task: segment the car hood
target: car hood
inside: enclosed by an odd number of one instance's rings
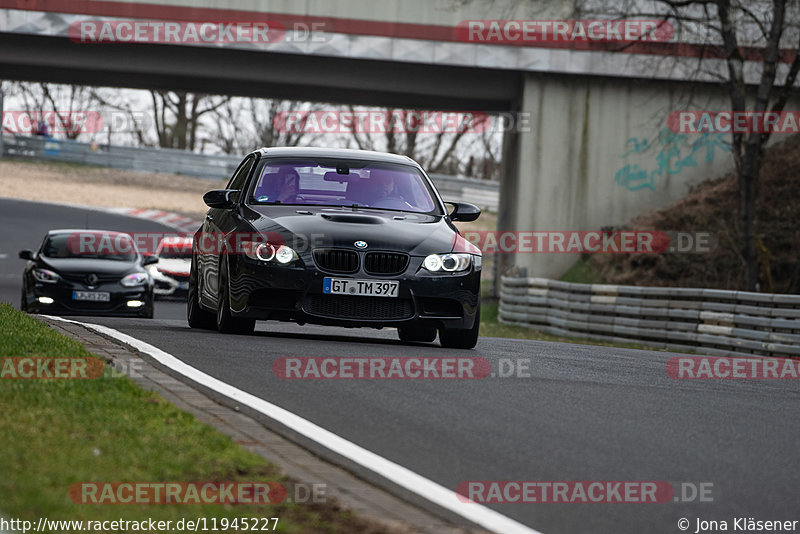
[[[136,262],[126,262],[110,260],[77,258],[53,258],[40,256],[37,261],[43,268],[47,268],[62,274],[68,275],[72,274],[76,275],[93,273],[99,275],[124,275],[134,270],[138,270]]]
[[[355,241],[364,241],[368,246],[362,250],[384,250],[405,252],[415,256],[423,256],[433,253],[444,253],[452,251],[457,234],[442,216],[406,212],[306,206],[252,206],[245,216],[256,230],[267,235],[271,242],[274,234],[280,235],[286,244],[298,250],[313,248],[338,247],[356,249]]]

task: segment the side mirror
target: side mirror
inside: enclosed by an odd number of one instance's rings
[[[209,191],[203,195],[203,199],[206,205],[212,208],[227,209],[234,207],[234,203],[231,199],[231,194],[239,191],[228,189],[223,189],[219,190],[215,190]]]
[[[481,210],[476,206],[472,204],[463,202],[449,202],[454,208],[449,215],[451,220],[454,221],[468,222],[475,221],[480,216]]]
[[[159,258],[157,255],[147,255],[143,257],[142,261],[142,265],[144,266],[151,265],[159,262]]]
[[[26,249],[25,250],[21,250],[19,253],[19,258],[25,260],[34,260],[34,255],[33,251]]]

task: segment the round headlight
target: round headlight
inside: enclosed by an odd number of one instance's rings
[[[448,254],[442,257],[442,268],[446,271],[453,271],[457,269],[459,265],[459,261],[457,257],[451,254]]]
[[[275,256],[275,250],[273,246],[267,243],[259,243],[256,248],[256,255],[259,260],[264,261],[271,261]]]
[[[427,270],[435,272],[442,268],[442,260],[439,255],[433,254],[426,257],[424,261],[424,266]]]
[[[286,264],[292,261],[296,257],[294,252],[291,248],[284,246],[280,246],[278,250],[275,255],[275,259],[282,264]]]

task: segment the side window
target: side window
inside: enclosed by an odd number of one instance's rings
[[[241,191],[249,174],[255,160],[255,157],[250,157],[244,162],[243,162],[234,174],[225,188],[230,189]],[[230,195],[234,201],[238,201],[239,193]]]

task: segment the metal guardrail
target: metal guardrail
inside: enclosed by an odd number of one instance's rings
[[[501,322],[529,327],[560,336],[592,338],[617,342],[638,342],[672,350],[689,350],[717,356],[800,356],[800,295],[769,294],[726,290],[644,287],[570,283],[541,278],[502,277],[498,318]]]
[[[198,154],[182,150],[158,148],[103,145],[50,138],[3,134],[1,145],[3,155],[25,158],[60,161],[114,168],[186,175],[209,179],[226,179],[231,176],[241,161],[241,156]],[[435,174],[430,176],[445,200],[472,202],[485,209],[497,211],[499,199],[499,187],[497,182]]]
[[[160,172],[185,175],[211,179],[224,179],[231,176],[242,159],[236,156],[197,154],[177,149],[159,149],[144,147],[130,147],[79,142],[70,140],[4,134],[4,155],[16,157],[70,162],[88,165],[153,172]]]

